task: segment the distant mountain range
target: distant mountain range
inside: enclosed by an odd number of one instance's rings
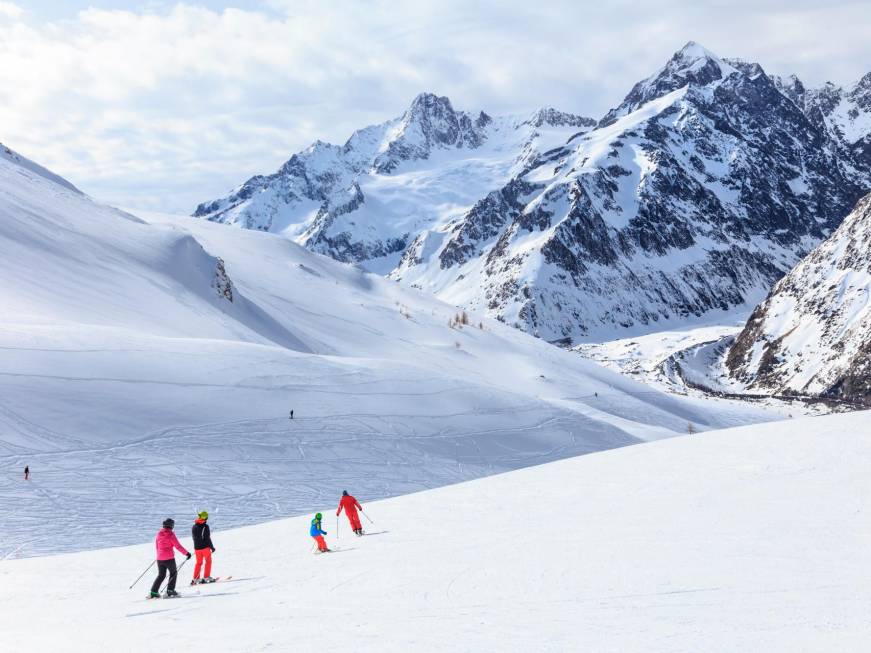
[[[615,333],[643,333],[716,310],[758,302],[787,271],[835,230],[860,197],[871,189],[871,72],[849,88],[808,89],[797,79],[768,76],[759,64],[721,58],[691,41],[650,77],[635,85],[620,105],[598,120],[546,108],[527,116],[494,116],[455,110],[447,98],[422,93],[401,117],[355,132],[342,147],[319,142],[291,158],[275,174],[251,178],[228,196],[198,205],[194,216],[247,228],[281,233],[314,251],[363,266],[458,305],[480,310],[547,340],[569,343]]]

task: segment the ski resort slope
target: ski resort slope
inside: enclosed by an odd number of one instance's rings
[[[235,229],[194,219],[130,214],[95,202],[16,154],[0,158],[0,457],[0,559],[143,542],[163,516],[207,509],[226,526],[240,526],[310,511],[345,484],[372,499],[394,496],[577,455],[685,433],[689,422],[701,430],[773,419],[776,415],[749,408],[686,399],[657,392],[504,325],[473,314],[463,329],[448,326],[459,310],[422,293],[308,251],[279,236]],[[32,480],[22,483],[24,465],[30,465]]]
[[[190,563],[180,571],[180,599],[145,601],[151,572],[132,591],[127,588],[153,556],[152,544],[0,563],[0,637],[8,646],[23,641],[31,651],[92,650],[109,642],[117,650],[146,651],[165,641],[178,650],[239,651],[583,651],[864,651],[871,640],[869,565],[871,561],[871,477],[866,473],[871,447],[871,412],[799,419],[699,434],[598,453],[374,503],[357,494],[373,523],[363,522],[372,535],[355,539],[343,518],[337,538],[334,510],[340,491],[322,504],[328,543],[339,552],[312,556],[307,516],[226,531],[220,519],[213,519],[214,575],[233,575],[232,581],[199,588],[189,588]],[[182,544],[190,547],[188,520],[176,513]]]

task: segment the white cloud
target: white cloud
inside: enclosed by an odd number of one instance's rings
[[[0,17],[11,18],[18,18],[24,15],[24,10],[19,6],[12,2],[4,1],[0,1]]]
[[[481,1],[441,0],[429,2],[270,0],[268,8],[214,10],[184,3],[142,12],[89,9],[65,20],[33,25],[20,13],[3,13],[11,3],[0,1],[0,13],[10,18],[0,25],[0,140],[68,177],[90,193],[124,203],[187,211],[254,174],[273,170],[292,153],[318,138],[342,142],[353,129],[398,115],[417,92],[428,90],[448,95],[457,107],[494,113],[527,110],[546,104],[597,117],[623,97],[635,81],[650,74],[687,40],[695,39],[721,55],[757,60],[770,72],[798,74],[813,85],[830,78],[841,83],[860,77],[871,58],[871,45],[866,37],[867,4],[846,2],[825,6],[809,2],[705,2],[691,6],[675,0],[657,2]]]

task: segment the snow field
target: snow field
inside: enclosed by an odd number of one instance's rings
[[[871,454],[868,412],[800,419],[700,434],[590,455],[374,503],[350,486],[375,524],[362,520],[371,537],[353,538],[344,516],[337,539],[334,512],[342,487],[320,504],[329,545],[341,548],[337,554],[311,555],[307,516],[228,531],[219,517],[210,518],[216,547],[213,575],[233,575],[234,581],[190,589],[191,562],[180,573],[181,600],[144,601],[151,572],[132,590],[126,589],[153,556],[153,544],[0,562],[4,586],[16,589],[0,596],[0,637],[6,642],[26,642],[29,651],[85,650],[111,641],[130,651],[153,650],[156,640],[180,649],[224,651],[304,650],[333,651],[481,650],[712,651],[862,651],[871,637],[867,611],[871,595],[866,577],[871,547],[871,529],[863,518],[871,493],[865,462]],[[189,546],[189,513],[175,515],[183,545]],[[159,519],[147,525],[157,532]]]
[[[279,236],[235,229],[194,219],[124,212],[106,207],[28,168],[0,158],[0,279],[0,304],[0,492],[0,559],[143,542],[166,514],[193,514],[206,506],[228,528],[313,510],[342,483],[372,499],[397,495],[590,452],[684,433],[689,420],[701,430],[772,419],[763,411],[667,396],[475,313],[463,330],[447,326],[459,309],[389,281],[307,251]],[[30,464],[33,480],[23,485],[20,472]]]

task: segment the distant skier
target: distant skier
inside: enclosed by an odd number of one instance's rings
[[[169,579],[166,593],[167,597],[175,597],[179,596],[175,589],[177,577],[177,568],[174,555],[174,549],[178,549],[189,560],[191,555],[179,542],[173,531],[174,525],[174,519],[168,518],[163,522],[163,528],[156,534],[155,543],[157,556],[156,557],[159,573],[152,586],[150,594],[150,598],[160,598],[159,589],[169,571]]]
[[[345,489],[343,495],[340,501],[336,515],[339,516],[343,509],[344,509],[353,531],[358,536],[363,536],[363,530],[357,510],[362,511],[362,507],[354,496],[350,495]]]
[[[29,466],[25,466],[24,471],[24,480],[27,481],[29,480],[29,476],[30,472],[29,470]]]
[[[292,421],[294,418],[294,411],[295,410],[291,409],[289,415],[289,417]]]
[[[196,561],[191,585],[212,583],[216,581],[211,576],[211,567],[212,563],[211,556],[215,551],[210,535],[210,528],[207,522],[208,518],[208,511],[201,511],[192,528],[192,537],[195,551]],[[200,572],[205,563],[203,578],[200,580]]]
[[[315,540],[318,546],[318,552],[322,553],[331,551],[329,550],[323,536],[328,533],[321,528],[322,517],[322,513],[317,513],[311,523],[310,532],[311,537]]]

